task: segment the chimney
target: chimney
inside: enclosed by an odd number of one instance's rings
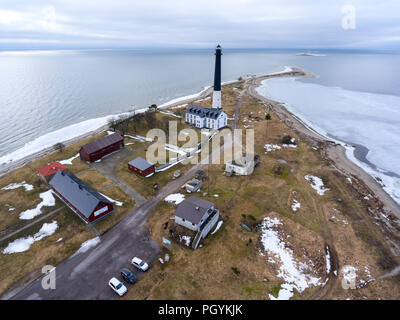
[[[220,45],[216,46],[216,50],[215,57],[216,55],[215,64],[214,84],[213,99],[212,106],[213,108],[222,109],[221,102],[221,56],[222,54]]]

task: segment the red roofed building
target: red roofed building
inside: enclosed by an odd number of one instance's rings
[[[39,176],[44,180],[44,181],[49,182],[54,175],[59,171],[63,171],[67,170],[67,168],[59,162],[53,161],[54,162],[50,162],[45,166],[43,167],[38,169]]]

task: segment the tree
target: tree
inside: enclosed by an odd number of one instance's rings
[[[64,144],[60,142],[61,143],[56,143],[54,146],[54,148],[57,152],[57,150],[61,152],[63,152],[63,150],[65,147],[65,145]]]

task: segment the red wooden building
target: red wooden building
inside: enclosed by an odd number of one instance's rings
[[[67,171],[58,171],[50,181],[49,183],[56,195],[86,223],[92,223],[106,216],[114,211],[112,200],[106,198],[101,194],[86,184],[81,180],[71,173]]]
[[[39,174],[39,175],[44,181],[49,182],[53,176],[58,172],[56,171],[63,171],[67,170],[67,168],[59,162],[53,161],[54,162],[50,162],[45,166],[37,170]]]
[[[84,145],[80,149],[80,156],[81,160],[91,162],[97,161],[103,157],[124,147],[124,141],[122,136],[118,133],[115,133],[108,135],[97,140]]]
[[[155,169],[154,164],[151,163],[144,159],[140,157],[137,157],[129,162],[128,165],[129,170],[130,170],[141,176],[145,177],[150,175],[154,173]]]

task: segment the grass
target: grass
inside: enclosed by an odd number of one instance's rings
[[[85,224],[73,213],[68,209],[64,209],[52,216],[38,223],[18,234],[0,244],[1,255],[0,264],[0,294],[8,288],[14,283],[33,273],[38,277],[41,273],[42,266],[51,265],[55,266],[79,249],[82,242],[94,237]],[[49,223],[56,220],[58,227],[57,231],[52,235],[32,244],[29,250],[21,253],[3,254],[2,252],[8,244],[18,238],[30,236],[38,232],[44,223]],[[56,242],[59,238],[63,238],[60,242]]]
[[[89,170],[77,175],[78,178],[82,180],[94,189],[99,190],[103,188],[112,184],[114,183],[108,179],[96,170],[95,169],[91,169]]]
[[[368,265],[375,276],[394,261],[384,242],[384,236],[373,223],[373,219],[361,202],[357,191],[345,181],[345,177],[336,173],[319,152],[313,151],[310,145],[287,127],[262,104],[244,94],[239,127],[243,127],[243,119],[248,118],[251,112],[260,116],[261,121],[253,123],[255,131],[255,149],[262,162],[249,177],[236,176],[230,177],[223,176],[223,165],[210,165],[207,179],[201,191],[209,188],[209,195],[203,196],[201,192],[196,195],[215,203],[224,222],[220,230],[203,241],[203,247],[195,251],[174,242],[169,250],[171,261],[163,265],[156,261],[123,299],[203,299],[208,296],[217,299],[268,299],[268,292],[277,297],[283,280],[277,277],[277,266],[269,263],[259,254],[260,232],[255,228],[249,233],[238,225],[243,221],[252,224],[259,222],[266,216],[277,216],[283,221],[288,234],[292,235],[290,242],[295,252],[302,252],[300,248],[313,252],[320,248],[319,257],[324,261],[324,241],[335,247],[340,263]],[[76,216],[66,208],[47,220],[56,220],[60,227],[55,234],[36,243],[27,252],[9,255],[0,254],[0,293],[14,282],[36,272],[46,263],[56,264],[75,252],[83,241],[95,237]],[[178,169],[183,173],[191,167],[179,165],[146,179],[135,175],[127,169],[128,159],[117,168],[118,176],[147,198],[154,195],[153,183],[164,186],[172,179],[173,172]],[[55,154],[0,178],[0,187],[12,182],[26,181],[33,184],[36,179],[35,169],[54,158],[65,159],[75,155],[80,144],[66,148],[63,154]],[[176,208],[162,200],[152,213],[147,222],[153,238],[162,247],[162,236],[169,238],[169,228],[164,229],[165,222],[169,222]],[[41,189],[36,188],[31,194],[21,190],[12,191],[12,198],[0,191],[1,213],[0,224],[13,223],[5,203],[15,206],[16,211],[32,206]],[[125,203],[114,214],[94,225],[102,233],[117,223],[135,207],[132,202],[118,187],[114,186],[103,190],[104,195]],[[400,292],[397,282],[386,280],[362,289],[362,294],[383,298],[398,296]],[[224,110],[232,117],[235,107],[238,90],[232,90],[235,85],[223,86],[223,98]],[[314,174],[324,179],[331,189],[321,198],[304,178],[304,174]],[[296,138],[297,149],[285,148],[265,154],[263,146],[267,143],[280,144],[281,138],[288,134]],[[106,186],[109,181],[90,170],[80,175],[90,184]],[[347,226],[329,222],[333,208],[338,208],[337,216],[350,222]],[[327,298],[347,298],[348,293],[337,287],[333,288]],[[287,163],[281,175],[272,174],[272,170],[280,158]],[[70,169],[75,173],[90,167],[76,159]],[[32,235],[42,226],[41,222],[14,237]],[[314,287],[301,294],[295,294],[294,299],[304,298],[316,291]],[[301,204],[301,208],[295,212],[290,209],[294,196]],[[132,140],[135,144],[127,147],[136,149],[149,145]],[[210,107],[211,99],[198,103]],[[271,113],[271,120],[264,120],[263,114]],[[144,147],[135,156],[145,156]],[[17,270],[11,276],[9,270]],[[64,238],[60,243],[55,242],[60,238]],[[335,200],[339,198],[343,200],[339,203]],[[231,267],[240,272],[236,274]],[[144,131],[137,134],[145,135]]]
[[[18,238],[26,237],[35,234],[45,222],[57,221],[58,227],[57,231],[51,236],[34,243],[27,252],[8,254],[0,253],[0,294],[6,290],[13,283],[22,279],[32,279],[40,275],[41,268],[47,264],[56,265],[71,255],[80,247],[81,243],[95,236],[81,220],[72,211],[66,208],[22,231],[10,238],[0,243],[1,252],[9,243]],[[77,153],[81,145],[97,139],[106,133],[102,133],[65,148],[63,152],[57,152],[35,161],[26,166],[13,171],[0,178],[0,188],[12,183],[25,181],[35,186],[33,190],[26,192],[24,188],[20,188],[12,190],[0,190],[0,231],[7,229],[7,233],[18,229],[29,223],[34,222],[48,212],[65,205],[56,197],[56,205],[52,207],[43,207],[41,215],[31,220],[24,221],[19,219],[20,212],[34,207],[40,202],[39,193],[49,190],[49,186],[43,183],[38,187],[36,169],[41,167],[50,161],[69,159]],[[105,195],[113,199],[124,203],[122,207],[115,206],[116,212],[95,224],[95,228],[102,234],[119,222],[130,212],[135,208],[135,202],[129,197],[117,186],[112,186],[101,191]],[[68,170],[78,175],[78,177],[97,190],[112,185],[112,182],[78,158],[72,161],[72,165],[67,165]],[[8,211],[6,204],[14,207],[15,211]],[[62,241],[56,242],[61,237]]]
[[[145,178],[138,175],[128,169],[128,162],[137,157],[146,158],[146,153],[145,149],[141,149],[137,154],[131,158],[125,160],[118,166],[117,170],[117,174],[121,179],[146,198],[150,198],[150,197],[155,195],[156,192],[153,188],[153,186],[156,182],[160,188],[164,186],[173,179],[173,174],[176,170],[180,170],[181,174],[185,173],[186,171],[190,169],[191,165],[189,163],[188,165],[178,164],[167,170],[160,172],[155,173],[152,177]]]
[[[250,234],[239,226],[240,222],[257,223],[266,215],[276,214],[283,219],[291,234],[291,243],[301,252],[302,248],[324,252],[323,239],[334,243],[340,261],[362,261],[370,266],[377,265],[376,253],[355,233],[350,225],[344,228],[338,224],[329,223],[330,211],[337,206],[335,199],[339,197],[343,199],[347,206],[358,211],[363,210],[358,203],[354,201],[355,194],[346,182],[344,176],[336,174],[319,153],[312,150],[310,145],[299,137],[281,122],[271,111],[271,120],[262,120],[254,123],[255,129],[255,149],[260,156],[261,162],[250,177],[227,177],[222,174],[223,165],[210,165],[208,179],[202,189],[207,190],[209,183],[210,193],[203,197],[201,193],[195,195],[215,203],[224,222],[222,228],[214,235],[209,235],[205,240],[202,248],[194,251],[173,243],[171,250],[173,256],[170,263],[162,266],[157,262],[138,283],[136,290],[129,291],[125,299],[195,299],[207,297],[218,299],[268,299],[268,292],[277,298],[281,285],[281,279],[277,277],[276,265],[269,264],[258,254],[259,238],[260,234],[255,227]],[[171,217],[175,208],[163,201],[157,207],[147,222],[153,238],[161,245],[161,236],[168,236],[168,230],[164,230],[163,226]],[[325,196],[320,197],[303,177],[308,173],[323,177],[331,189]],[[281,144],[281,138],[288,133],[297,140],[297,149],[285,148],[265,154],[263,146],[267,143]],[[268,112],[263,105],[244,95],[241,120],[248,116],[252,110],[255,114]],[[224,86],[224,110],[233,115],[236,92]],[[272,174],[272,169],[277,163],[278,158],[287,162],[281,175]],[[312,288],[301,294],[295,294],[294,299],[300,299],[315,292],[316,288]],[[301,208],[295,212],[290,209],[294,197],[301,203]],[[298,239],[303,239],[305,245],[301,246]],[[335,291],[336,296],[344,295]],[[141,294],[144,289],[148,294]],[[368,228],[367,233],[373,232]]]

